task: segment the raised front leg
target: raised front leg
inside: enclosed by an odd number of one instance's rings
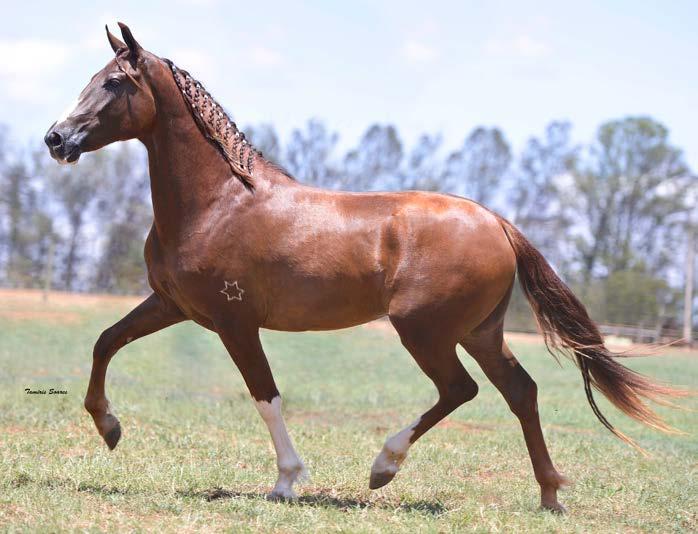
[[[277,389],[259,338],[259,329],[237,325],[217,325],[218,333],[243,377],[254,400],[257,409],[268,428],[277,455],[278,479],[269,497],[273,499],[295,499],[296,495],[293,489],[293,483],[307,475],[305,467],[295,450],[288,434],[281,410],[281,398]]]
[[[93,364],[87,392],[84,403],[85,407],[92,417],[99,433],[103,438],[110,449],[115,449],[121,435],[121,430],[119,421],[113,414],[108,400],[105,394],[105,377],[110,360],[120,348],[133,341],[186,319],[176,308],[167,306],[157,295],[152,294],[122,319],[103,332],[95,345],[93,353]]]

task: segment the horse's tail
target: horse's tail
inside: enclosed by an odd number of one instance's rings
[[[642,451],[633,440],[615,428],[600,411],[593,397],[592,386],[605,395],[618,409],[639,422],[665,432],[676,432],[645,404],[643,398],[666,405],[672,404],[661,397],[678,397],[688,395],[687,391],[655,383],[646,377],[627,368],[616,361],[617,355],[608,350],[597,327],[588,314],[584,306],[554,271],[542,255],[522,234],[514,225],[500,217],[501,224],[515,252],[519,282],[533,310],[549,351],[553,354],[560,351],[572,358],[581,370],[587,399],[595,415],[605,427],[622,440]]]

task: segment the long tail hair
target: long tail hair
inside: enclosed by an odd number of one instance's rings
[[[596,325],[589,316],[584,306],[554,271],[539,251],[508,221],[500,217],[500,222],[516,254],[518,276],[521,287],[532,308],[548,349],[554,356],[560,352],[570,357],[580,367],[587,399],[595,415],[604,426],[622,440],[641,451],[645,452],[636,442],[615,428],[600,411],[593,397],[592,387],[599,391],[620,410],[632,418],[646,425],[664,432],[673,433],[678,432],[666,424],[642,399],[646,399],[660,404],[673,405],[663,397],[680,397],[688,395],[688,391],[655,383],[646,377],[625,367],[616,361],[617,356],[606,348],[602,337]]]

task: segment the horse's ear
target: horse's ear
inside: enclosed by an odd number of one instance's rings
[[[122,35],[127,46],[131,54],[131,58],[137,58],[142,50],[142,48],[135,39],[132,34],[128,26],[121,22],[118,22]]]
[[[124,43],[112,34],[109,30],[107,25],[105,25],[106,32],[107,34],[108,40],[114,52],[117,53],[121,50],[127,48],[125,43]]]

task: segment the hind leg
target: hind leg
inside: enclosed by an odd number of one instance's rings
[[[568,482],[555,468],[549,455],[544,439],[540,423],[537,405],[537,385],[516,359],[504,341],[501,325],[491,331],[474,334],[462,341],[462,345],[478,363],[489,379],[501,393],[512,411],[519,419],[536,478],[541,488],[541,507],[561,513],[566,509],[557,501],[557,491]]]
[[[459,406],[475,397],[478,391],[478,386],[466,371],[460,362],[455,351],[455,342],[446,341],[443,336],[439,336],[433,324],[428,326],[422,322],[410,321],[391,317],[391,321],[400,335],[402,343],[412,355],[420,367],[436,386],[439,398],[435,405],[408,427],[387,439],[381,451],[373,463],[369,485],[370,489],[377,489],[389,483],[397,473],[406,456],[409,447],[420,437],[436,424]]]

